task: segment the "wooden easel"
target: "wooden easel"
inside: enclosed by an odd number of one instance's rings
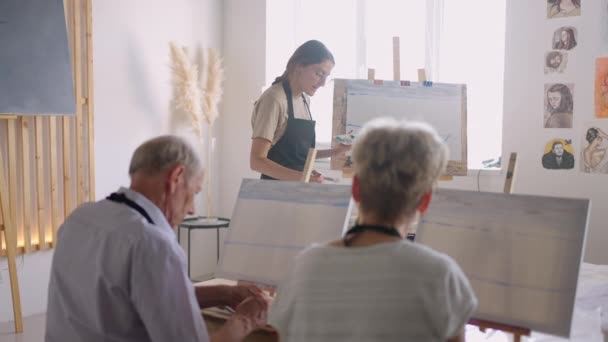
[[[0,227],[0,231],[4,236],[6,247],[12,298],[15,329],[16,333],[22,333],[23,329],[20,296],[16,266],[16,252],[17,240],[13,217],[10,209],[7,182],[5,175],[4,162],[6,160],[2,154],[2,149],[0,149],[0,215],[3,223]],[[0,116],[1,119],[5,116]]]
[[[317,151],[315,148],[310,148],[308,152],[301,180],[303,182],[308,183],[313,169]]]
[[[530,336],[531,330],[527,328],[517,327],[507,325],[498,323],[483,321],[484,320],[470,319],[468,324],[474,325],[479,327],[480,331],[484,332],[488,329],[498,330],[513,334],[513,342],[521,342],[521,336]]]
[[[393,39],[393,81],[401,81],[400,70],[400,41],[399,37],[394,36]],[[424,68],[417,70],[418,74],[418,82],[427,82],[426,73]],[[368,72],[368,80],[375,81],[375,69],[369,67]],[[343,177],[352,177],[352,169],[348,168],[343,168]],[[453,176],[449,175],[443,175],[438,179],[441,181],[449,181],[453,180]]]
[[[504,193],[511,193],[514,179],[515,170],[517,154],[516,152],[512,152],[510,156],[505,180],[504,189]]]

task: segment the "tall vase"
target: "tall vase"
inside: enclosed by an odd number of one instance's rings
[[[207,135],[207,169],[206,180],[207,200],[206,204],[207,208],[206,215],[208,220],[213,220],[214,218],[212,211],[212,192],[211,185],[212,171],[213,167],[212,162],[213,158],[212,157],[213,146],[212,145],[213,141],[212,132],[212,124],[207,125],[208,130]]]

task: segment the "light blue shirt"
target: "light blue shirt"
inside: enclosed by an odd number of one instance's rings
[[[208,341],[208,336],[192,284],[187,274],[185,256],[175,237],[175,233],[158,207],[141,194],[129,189],[122,188],[118,191],[123,193],[146,211],[155,224],[150,224],[140,213],[124,204],[106,200],[82,205],[72,213],[58,231],[57,244],[53,259],[49,286],[46,331],[46,342],[90,341]]]

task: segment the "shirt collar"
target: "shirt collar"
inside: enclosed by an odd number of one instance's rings
[[[171,225],[170,225],[165,216],[159,208],[152,202],[148,198],[136,191],[125,187],[120,187],[117,193],[124,193],[126,197],[135,202],[143,208],[148,214],[151,218],[155,224],[161,227],[166,227],[172,231]]]

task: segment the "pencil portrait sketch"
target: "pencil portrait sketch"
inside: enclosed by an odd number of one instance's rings
[[[572,140],[558,139],[553,139],[546,144],[542,158],[542,166],[546,169],[573,169],[575,163],[571,141]]]
[[[578,33],[576,28],[567,26],[569,27],[561,27],[554,31],[552,43],[552,48],[559,50],[571,50],[577,46],[577,37]]]
[[[547,18],[558,18],[576,16],[581,16],[581,0],[547,0]]]
[[[572,128],[573,114],[573,109],[574,105],[573,100],[573,96],[574,84],[565,84],[558,83],[554,84],[545,84],[545,97],[544,104],[545,108],[544,115],[544,128]]]
[[[563,73],[567,66],[567,52],[555,50],[553,51],[546,52],[545,56],[544,69],[545,74],[558,73]]]

